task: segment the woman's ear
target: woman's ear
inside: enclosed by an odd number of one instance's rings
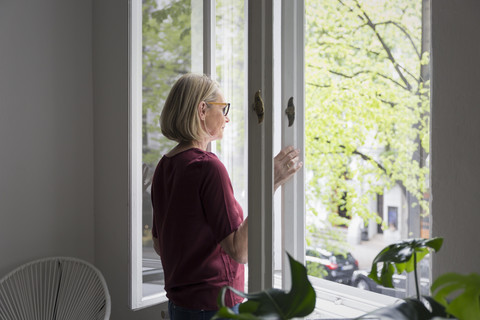
[[[205,120],[207,107],[208,107],[204,101],[201,101],[198,106],[198,112],[199,116],[202,121]]]

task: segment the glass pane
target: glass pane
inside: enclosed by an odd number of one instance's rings
[[[244,0],[216,0],[216,29],[215,33],[216,49],[215,53],[216,73],[216,79],[219,83],[226,100],[232,104],[228,116],[230,120],[225,129],[223,139],[212,144],[212,151],[216,153],[227,168],[233,185],[235,197],[242,206],[245,218],[248,214],[247,197],[247,173],[246,106],[247,102],[245,93],[246,87],[246,28]],[[245,276],[249,275],[246,269]],[[248,283],[247,278],[244,283]]]
[[[143,0],[143,15],[142,24],[143,42],[142,46],[143,66],[143,83],[142,90],[143,98],[142,127],[143,167],[143,209],[142,218],[143,228],[142,232],[143,256],[142,272],[143,278],[143,297],[163,291],[164,279],[160,260],[153,248],[151,237],[152,219],[152,212],[150,194],[150,180],[157,164],[162,155],[170,150],[176,144],[161,135],[159,124],[159,116],[165,100],[174,82],[182,74],[189,72],[203,72],[203,25],[202,20],[203,14],[201,1],[185,0]]]
[[[418,237],[429,237],[429,158],[430,123],[429,70],[430,24],[428,10],[429,1],[415,0],[306,0],[305,54],[306,94],[306,158],[307,182],[306,191],[307,223],[307,268],[311,275],[399,297],[413,296],[411,281],[403,274],[394,277],[395,289],[379,287],[366,277],[373,259],[382,248],[397,240]],[[428,290],[429,276],[428,257],[419,264],[422,290]]]

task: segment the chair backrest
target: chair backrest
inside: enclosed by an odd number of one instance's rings
[[[28,320],[32,319],[39,320],[68,320],[72,319],[85,320],[106,320],[110,318],[111,301],[107,286],[104,278],[100,271],[88,262],[76,258],[66,257],[52,257],[32,261],[17,268],[0,280],[0,320]]]

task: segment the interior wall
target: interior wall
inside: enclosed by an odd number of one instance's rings
[[[93,124],[91,36],[92,1],[76,0],[1,0],[0,5],[0,256],[0,277],[19,265],[37,258],[56,255],[73,256],[93,262],[94,255],[93,166]]]
[[[440,252],[434,255],[434,279],[440,274],[453,271],[464,273],[480,272],[479,238],[480,218],[480,89],[480,43],[478,39],[478,30],[480,30],[480,2],[472,0],[458,2],[447,0],[433,0],[432,5],[432,49],[433,55],[432,112],[432,203],[433,223],[432,232],[434,236],[444,237],[444,245]]]

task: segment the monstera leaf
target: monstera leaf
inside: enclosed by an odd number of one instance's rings
[[[304,317],[310,314],[315,308],[316,297],[315,292],[307,276],[306,268],[287,253],[289,259],[292,281],[292,287],[289,293],[282,290],[276,289],[271,289],[259,292],[249,294],[241,292],[231,287],[223,287],[218,298],[219,310],[213,319],[223,318],[240,319],[278,318],[276,319],[290,319],[294,317]],[[225,306],[224,299],[226,290],[230,290],[234,292],[238,295],[249,300],[239,305],[239,314],[235,314],[231,309]]]
[[[480,274],[474,274],[464,275],[456,273],[446,273],[436,279],[431,288],[432,292],[436,292],[433,298],[446,307],[446,311],[461,320],[476,319],[480,319]],[[447,302],[447,297],[456,297]]]
[[[417,295],[417,298],[420,299],[420,295],[418,287],[418,281],[416,265],[424,256],[428,254],[430,249],[437,251],[441,248],[443,242],[443,238],[433,238],[431,239],[411,239],[392,244],[384,248],[375,258],[372,263],[372,267],[369,276],[372,279],[383,286],[393,288],[392,277],[396,270],[400,275],[403,271],[410,272],[414,270]],[[377,265],[379,263],[383,263],[379,279]]]

